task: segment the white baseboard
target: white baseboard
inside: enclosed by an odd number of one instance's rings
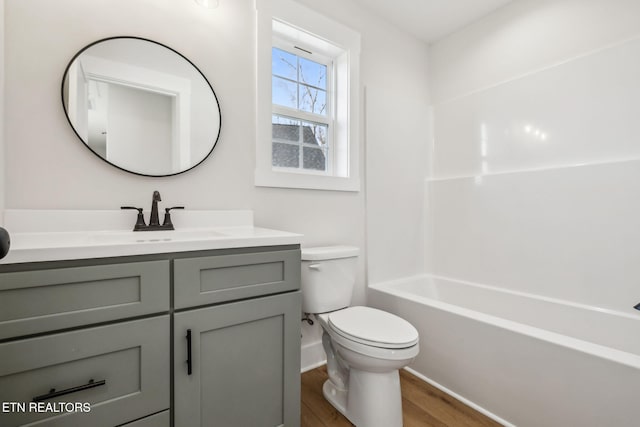
[[[435,381],[408,367],[404,369],[422,380],[441,390],[442,391],[460,401],[466,405],[483,414],[497,422],[502,425],[506,427],[516,427],[515,425],[505,420],[484,408],[477,404],[467,399]]]
[[[326,357],[322,345],[322,341],[312,342],[301,347],[301,372],[305,372],[316,368],[325,364],[326,362]]]

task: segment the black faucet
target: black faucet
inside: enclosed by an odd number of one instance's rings
[[[142,231],[165,230],[173,230],[175,229],[171,220],[170,211],[174,209],[184,209],[184,206],[178,206],[169,208],[165,208],[165,216],[162,226],[159,222],[158,209],[158,202],[162,200],[159,192],[154,190],[152,198],[152,205],[150,218],[148,226],[145,222],[142,208],[140,208],[129,206],[122,206],[121,209],[130,209],[138,211],[137,220],[135,225],[132,231]]]
[[[149,227],[156,227],[160,226],[159,222],[158,211],[158,202],[162,200],[159,192],[154,190],[152,198],[152,205],[150,219],[149,223]]]

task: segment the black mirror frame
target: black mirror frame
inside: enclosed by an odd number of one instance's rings
[[[83,146],[100,159],[110,165],[125,172],[140,176],[156,178],[175,176],[189,171],[203,163],[206,159],[210,157],[213,151],[218,144],[220,137],[222,126],[222,118],[220,104],[218,98],[209,81],[199,68],[191,61],[179,52],[172,48],[156,41],[136,36],[115,36],[101,39],[87,45],[80,50],[72,57],[64,71],[61,84],[61,101],[66,119]],[[211,149],[203,159],[189,168],[178,172],[168,174],[156,175],[146,174],[129,170],[110,162],[92,149],[79,135],[69,117],[69,113],[65,104],[65,82],[69,70],[74,61],[85,51],[96,44],[115,39],[129,39],[145,41],[161,46],[173,52],[186,61],[200,74],[210,89],[218,108],[219,122],[218,132],[216,136]]]

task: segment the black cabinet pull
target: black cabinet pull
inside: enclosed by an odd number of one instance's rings
[[[187,341],[187,361],[186,359],[187,367],[187,371],[188,375],[192,375],[192,346],[191,333],[191,329],[189,329],[188,328],[186,337]]]
[[[33,398],[33,402],[38,402],[50,399],[69,394],[88,389],[93,388],[100,386],[106,385],[106,380],[96,381],[90,379],[88,383],[84,385],[78,386],[63,390],[57,391],[55,389],[51,389],[49,393],[43,395],[37,396]]]

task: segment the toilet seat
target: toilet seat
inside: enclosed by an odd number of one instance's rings
[[[363,345],[386,349],[400,349],[412,347],[418,343],[418,331],[407,321],[397,316],[387,312],[369,307],[355,306],[328,313],[328,326],[332,331],[346,339]]]

